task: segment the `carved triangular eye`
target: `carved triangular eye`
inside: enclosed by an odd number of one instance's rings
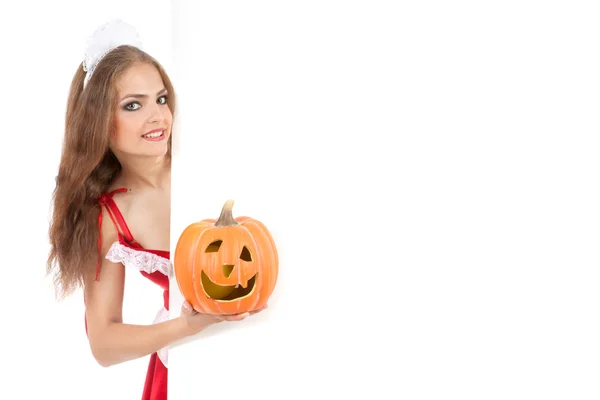
[[[240,258],[241,259],[245,261],[252,261],[252,258],[250,253],[246,246],[244,246],[241,253]]]
[[[208,246],[205,251],[206,252],[208,253],[213,252],[218,252],[220,247],[222,243],[222,240],[217,240],[208,245]]]

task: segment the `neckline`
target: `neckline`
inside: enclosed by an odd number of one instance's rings
[[[137,246],[133,245],[132,244],[127,242],[124,237],[120,236],[118,241],[123,245],[129,248],[134,250],[143,251],[154,254],[160,256],[164,258],[170,259],[170,250],[153,249],[144,248],[143,246],[136,241]]]
[[[109,202],[110,203],[109,207],[111,211],[117,214],[117,218],[121,220],[123,224],[121,227],[125,231],[123,236],[119,231],[119,242],[124,245],[132,249],[149,252],[161,256],[170,260],[170,250],[150,249],[145,248],[134,239],[116,203],[113,198],[115,193],[125,193],[132,190],[125,187],[120,187],[115,189],[106,191],[99,196],[105,203]],[[124,235],[128,236],[131,238],[134,243],[129,243]],[[110,205],[115,206],[113,210],[111,206]]]

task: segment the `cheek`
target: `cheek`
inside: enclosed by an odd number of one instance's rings
[[[125,143],[134,139],[136,139],[139,134],[141,124],[139,116],[134,115],[134,113],[128,114],[119,113],[116,118],[115,125],[115,129],[113,139],[116,143]]]
[[[163,114],[164,119],[166,124],[170,126],[171,124],[172,126],[172,121],[173,119],[172,114],[169,108],[165,106],[165,110]]]

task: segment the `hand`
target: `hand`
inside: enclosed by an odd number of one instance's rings
[[[198,333],[211,325],[224,321],[240,321],[250,316],[262,311],[267,308],[266,304],[259,309],[239,314],[221,315],[214,315],[202,313],[194,309],[188,301],[186,301],[182,304],[181,315],[183,321],[184,321],[186,329],[192,335]]]
[[[215,315],[214,317],[218,319],[220,323],[220,321],[240,321],[248,317],[249,316],[256,314],[262,311],[268,307],[266,303],[264,306],[258,309],[252,311],[239,314],[221,315]]]

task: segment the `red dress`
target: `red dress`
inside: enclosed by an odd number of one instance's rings
[[[113,262],[121,262],[127,267],[132,267],[139,270],[141,274],[163,289],[163,298],[164,308],[160,310],[154,323],[168,320],[169,300],[169,279],[172,273],[169,251],[145,249],[135,241],[128,228],[122,215],[112,197],[116,192],[126,192],[125,187],[99,196],[100,205],[106,208],[118,232],[118,241],[114,242],[105,257]],[[167,400],[168,356],[167,349],[163,349],[151,355],[146,375],[146,379],[142,396],[142,400]],[[99,279],[100,258],[99,258],[96,273],[96,280]],[[102,211],[99,217],[100,231],[102,224]],[[101,236],[98,242],[99,252],[102,246]]]

